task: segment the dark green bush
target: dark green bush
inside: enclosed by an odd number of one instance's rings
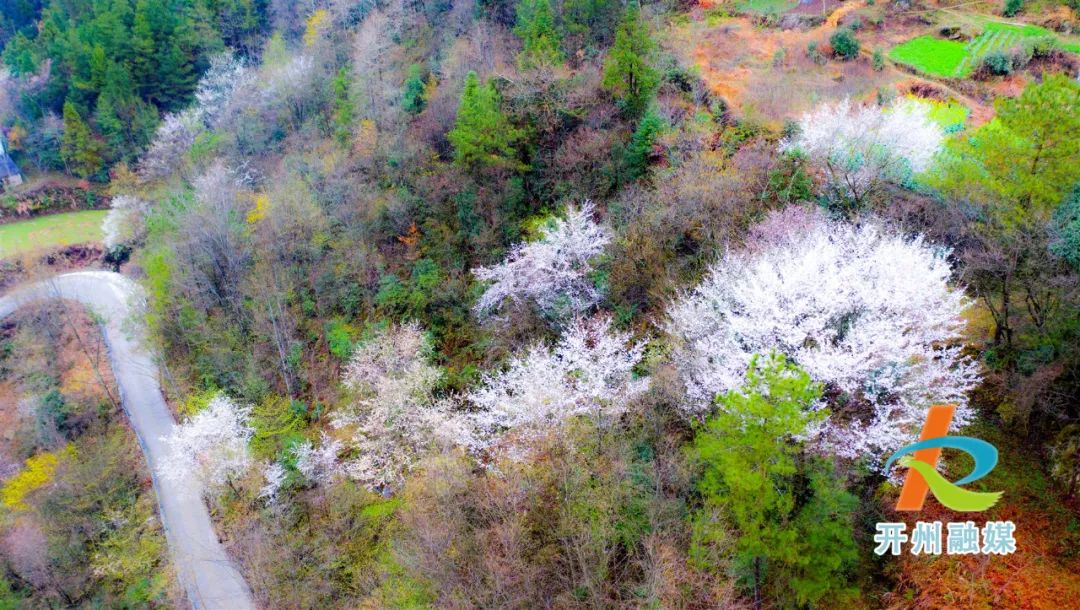
[[[860,44],[851,31],[847,29],[840,29],[830,37],[830,43],[833,49],[835,56],[844,60],[849,60],[854,58],[858,55],[860,48]]]
[[[1006,53],[1002,51],[996,50],[985,55],[982,60],[982,64],[985,70],[991,74],[998,75],[1009,75],[1013,70],[1013,65],[1012,58]]]

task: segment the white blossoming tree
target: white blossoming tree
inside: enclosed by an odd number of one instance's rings
[[[210,68],[202,75],[195,92],[195,103],[181,111],[165,115],[148,149],[139,161],[139,176],[145,180],[152,180],[166,177],[176,169],[184,155],[191,149],[197,136],[209,127],[214,128],[237,90],[253,83],[254,77],[251,70],[238,58],[227,52],[211,59]]]
[[[204,129],[201,114],[196,108],[189,108],[181,112],[167,114],[158,127],[150,145],[139,161],[138,174],[144,180],[161,179],[171,174],[179,165],[182,158],[191,148],[196,138]]]
[[[503,433],[510,431],[523,438],[558,425],[566,418],[574,416],[590,416],[602,425],[610,422],[626,410],[631,400],[647,388],[649,380],[636,377],[632,369],[641,358],[644,345],[631,342],[628,334],[611,331],[610,317],[598,317],[590,320],[579,321],[568,329],[553,349],[538,343],[510,362],[506,370],[486,375],[481,384],[468,395],[468,399],[480,409],[475,418],[488,443],[496,442]]]
[[[286,468],[279,462],[271,462],[263,465],[262,472],[265,481],[264,485],[260,490],[258,497],[266,499],[271,504],[276,504],[278,499],[278,495],[288,476]]]
[[[716,394],[739,387],[752,356],[778,350],[826,386],[833,413],[820,432],[822,445],[842,456],[879,455],[914,438],[930,404],[957,403],[956,425],[962,425],[972,417],[965,395],[978,381],[978,365],[962,355],[961,332],[965,324],[961,316],[968,303],[962,291],[948,286],[951,270],[944,251],[928,246],[921,237],[906,239],[871,221],[859,226],[829,221],[818,213],[806,212],[808,217],[793,223],[786,234],[777,223],[766,223],[767,230],[757,232],[764,241],[743,252],[733,252],[712,266],[702,284],[675,301],[665,327],[679,341],[673,359],[685,382],[689,399],[687,413],[699,417],[710,411]]]
[[[318,447],[310,441],[306,441],[297,445],[292,451],[296,461],[296,468],[307,481],[315,483],[327,483],[337,474],[341,472],[338,457],[343,448],[343,444],[339,441],[331,438],[324,433]]]
[[[130,247],[140,240],[144,234],[144,215],[149,207],[146,201],[126,194],[113,198],[110,209],[102,223],[103,240],[106,249],[111,251],[121,247]]]
[[[195,93],[195,107],[201,115],[201,120],[212,128],[216,126],[217,120],[231,100],[233,93],[239,88],[252,83],[256,78],[242,59],[236,57],[230,53],[223,53],[212,58],[209,69],[205,72],[200,80]]]
[[[189,475],[200,481],[208,493],[217,493],[248,471],[253,463],[247,446],[254,431],[248,423],[251,412],[250,406],[241,406],[224,394],[218,394],[208,404],[206,408],[189,418],[186,422],[176,425],[171,435],[164,439],[170,447],[171,453],[163,468],[164,476],[180,480]]]
[[[514,247],[505,261],[492,267],[480,267],[472,271],[480,281],[491,283],[475,305],[475,312],[482,317],[497,309],[507,300],[513,303],[532,302],[546,315],[557,318],[574,317],[585,312],[598,302],[601,296],[588,276],[592,269],[591,261],[602,252],[611,239],[610,230],[593,221],[593,205],[587,201],[579,208],[572,206],[568,208],[565,219],[555,218],[549,226],[542,228],[540,238]]]
[[[902,100],[886,108],[871,105],[857,106],[846,100],[835,104],[824,104],[800,118],[797,135],[780,143],[783,150],[801,150],[813,162],[821,166],[826,176],[828,196],[856,208],[863,206],[868,196],[881,187],[884,182],[902,183],[912,175],[927,170],[943,144],[944,136],[942,129],[928,117],[928,106],[911,100]]]
[[[471,442],[468,432],[471,427],[465,416],[457,412],[455,400],[436,400],[433,392],[441,377],[440,370],[429,363],[430,344],[420,327],[413,323],[388,329],[359,346],[354,353],[343,376],[344,385],[354,393],[355,401],[351,408],[334,414],[331,421],[336,428],[352,430],[356,458],[344,462],[340,467],[347,475],[376,491],[385,493],[396,489],[424,451],[442,442],[467,445]],[[302,450],[303,462],[313,478],[331,470],[332,456],[339,452],[324,440],[321,450]]]

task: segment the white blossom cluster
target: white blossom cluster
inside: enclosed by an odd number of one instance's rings
[[[278,498],[278,494],[285,482],[288,474],[286,468],[279,462],[270,462],[263,465],[262,472],[265,482],[264,486],[260,490],[258,497],[265,499],[271,504],[275,504]]]
[[[352,408],[333,414],[331,425],[351,436],[345,443],[324,434],[320,444],[304,443],[293,449],[298,471],[311,483],[326,483],[340,474],[361,482],[374,491],[388,493],[396,490],[424,452],[436,447],[458,447],[474,453],[496,446],[513,451],[516,443],[560,425],[569,416],[590,416],[601,424],[611,423],[648,385],[648,380],[638,378],[632,370],[642,357],[643,344],[631,344],[629,334],[612,332],[610,317],[575,322],[553,348],[537,344],[512,361],[506,370],[485,376],[479,386],[465,397],[435,398],[433,390],[440,378],[439,370],[427,362],[429,346],[420,328],[412,324],[391,328],[359,346],[346,369],[343,383],[357,396]]]
[[[200,80],[195,93],[195,104],[181,111],[165,115],[148,149],[143,155],[139,164],[139,176],[145,180],[161,179],[174,172],[180,161],[193,145],[197,136],[208,127],[214,127],[237,89],[251,82],[254,76],[244,62],[227,53],[212,58],[209,68]]]
[[[856,106],[846,99],[835,104],[824,104],[803,116],[798,123],[799,130],[796,136],[781,143],[782,150],[799,150],[813,161],[822,165],[831,189],[858,202],[882,181],[903,182],[914,173],[926,171],[943,144],[944,134],[941,128],[929,118],[927,105],[904,99],[886,108],[871,105]]]
[[[247,447],[254,431],[248,423],[252,407],[240,405],[224,394],[217,394],[205,408],[174,428],[172,434],[164,439],[171,451],[169,459],[163,465],[163,476],[178,480],[190,475],[195,477],[209,493],[216,493],[229,483],[247,472],[253,463]]]
[[[348,447],[357,457],[341,462],[340,469],[349,477],[359,481],[375,491],[386,492],[397,488],[423,452],[438,443],[471,444],[471,435],[467,433],[472,428],[453,400],[437,400],[432,393],[441,378],[440,370],[428,362],[431,347],[421,328],[413,323],[386,330],[356,348],[343,376],[344,385],[356,396],[353,407],[334,414],[330,421],[335,428],[351,430],[352,440]],[[332,476],[334,459],[341,449],[325,438],[320,448],[301,449],[298,457],[306,476],[317,480]]]
[[[149,207],[146,201],[126,194],[112,198],[110,210],[102,222],[103,239],[106,249],[111,250],[121,246],[131,246],[144,236],[144,215]]]
[[[177,167],[180,161],[193,145],[196,137],[203,129],[200,113],[193,107],[177,113],[171,113],[165,116],[155,132],[154,139],[139,161],[138,174],[144,180],[154,180],[169,176]]]
[[[334,476],[340,472],[338,457],[344,447],[342,443],[323,433],[320,444],[316,445],[310,441],[304,441],[292,449],[296,462],[296,467],[299,472],[307,481],[315,483],[326,483],[332,480]]]
[[[475,306],[476,315],[486,316],[508,300],[515,303],[531,300],[544,314],[559,317],[575,317],[585,312],[599,301],[601,296],[587,275],[592,271],[591,261],[602,252],[611,239],[610,230],[593,221],[593,204],[587,201],[580,207],[570,206],[564,219],[555,218],[550,227],[541,228],[541,238],[515,246],[505,261],[492,267],[480,267],[472,271],[481,282],[491,282]]]
[[[641,359],[644,347],[642,343],[631,343],[629,334],[612,331],[610,317],[598,317],[577,322],[567,330],[553,349],[538,343],[510,362],[506,370],[485,375],[481,384],[468,395],[468,400],[481,409],[474,417],[487,444],[495,443],[503,433],[513,431],[519,439],[558,426],[566,417],[591,416],[600,424],[609,423],[626,411],[631,401],[648,387],[648,380],[636,376],[633,369]]]
[[[833,413],[820,432],[822,446],[842,456],[879,455],[914,438],[930,405],[949,402],[958,406],[955,425],[963,425],[972,417],[965,394],[978,383],[978,365],[961,354],[962,311],[969,305],[961,290],[948,287],[951,271],[945,251],[928,246],[920,236],[909,240],[872,221],[859,226],[829,221],[816,213],[785,234],[775,224],[765,233],[771,241],[744,252],[732,252],[711,267],[704,282],[672,304],[665,328],[679,340],[673,359],[687,386],[689,415],[706,415],[718,393],[739,387],[752,355],[776,350],[786,355],[816,379],[851,400],[831,401]]]
[[[255,81],[255,76],[250,68],[241,60],[228,53],[223,53],[211,59],[211,64],[200,80],[195,93],[195,109],[201,114],[200,119],[211,128],[215,127],[218,119],[231,101],[233,93],[238,89]]]

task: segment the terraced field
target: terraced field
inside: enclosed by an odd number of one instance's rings
[[[983,57],[994,51],[1007,51],[1029,38],[1046,37],[1055,37],[1054,33],[1044,28],[1031,25],[1019,25],[988,21],[980,34],[966,43],[942,39],[927,35],[917,37],[894,47],[889,51],[889,56],[893,61],[911,66],[926,74],[949,78],[962,78],[971,74],[978,66]],[[1080,49],[1077,44],[1065,43],[1058,40],[1062,47],[1074,52]]]
[[[956,76],[965,76],[977,68],[983,56],[995,51],[1007,51],[1020,43],[1026,38],[1046,36],[1053,36],[1052,32],[1036,26],[1018,26],[993,22],[989,22],[981,34],[970,41],[966,46],[966,56],[959,66]]]

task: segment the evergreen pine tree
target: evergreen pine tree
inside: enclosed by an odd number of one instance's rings
[[[609,53],[604,65],[602,86],[613,93],[629,116],[639,116],[645,111],[659,83],[659,74],[650,64],[655,46],[649,35],[647,26],[641,19],[639,6],[633,1],[627,7],[616,35],[614,44]]]
[[[523,41],[523,49],[519,57],[519,62],[524,69],[555,65],[562,62],[562,55],[560,50],[561,38],[555,26],[550,0],[521,0],[518,5],[517,14],[517,24],[513,32]]]
[[[131,33],[132,63],[132,76],[141,96],[145,99],[149,99],[156,95],[157,46],[150,20],[149,7],[147,0],[140,0],[136,6]]]
[[[157,113],[153,106],[143,101],[135,94],[131,78],[126,68],[118,63],[111,63],[108,68],[104,86],[98,98],[94,116],[95,122],[107,146],[106,157],[111,161],[121,160],[132,161],[138,153],[149,142],[157,123]]]
[[[656,140],[664,126],[663,120],[653,112],[647,112],[642,118],[624,154],[624,169],[626,180],[631,181],[643,176],[648,168],[648,163]]]
[[[171,31],[159,51],[156,77],[158,81],[156,105],[167,110],[177,110],[186,106],[195,90],[198,80],[194,64],[194,50],[197,42],[193,37],[194,32],[186,27],[180,26]]]
[[[521,164],[515,158],[516,152],[514,146],[521,136],[521,132],[512,126],[499,107],[498,95],[491,83],[481,85],[475,72],[468,72],[454,128],[447,135],[455,150],[455,162],[469,170],[476,170],[485,167],[520,168]]]
[[[64,133],[61,145],[61,157],[72,172],[81,177],[86,178],[93,176],[102,168],[103,163],[101,142],[96,139],[72,102],[66,101],[63,108]]]
[[[768,597],[776,607],[805,607],[844,588],[843,569],[856,558],[852,533],[851,513],[858,500],[843,489],[828,461],[805,453],[799,440],[810,425],[823,419],[825,412],[812,409],[823,389],[781,355],[755,356],[748,369],[746,385],[718,397],[719,410],[694,437],[693,454],[705,467],[697,486],[705,506],[694,515],[692,551],[697,563],[706,569],[718,567],[714,552],[731,552],[731,563],[759,609]],[[735,541],[731,545],[731,529],[735,529]]]
[[[607,0],[563,0],[560,5],[560,16],[563,30],[567,33],[564,42],[567,53],[573,53],[585,47],[602,47],[610,44],[619,21],[620,3]]]
[[[421,68],[417,63],[410,66],[407,78],[404,84],[404,89],[402,99],[402,106],[405,111],[411,114],[418,114],[423,110],[426,105],[425,92],[425,85],[422,75]]]

